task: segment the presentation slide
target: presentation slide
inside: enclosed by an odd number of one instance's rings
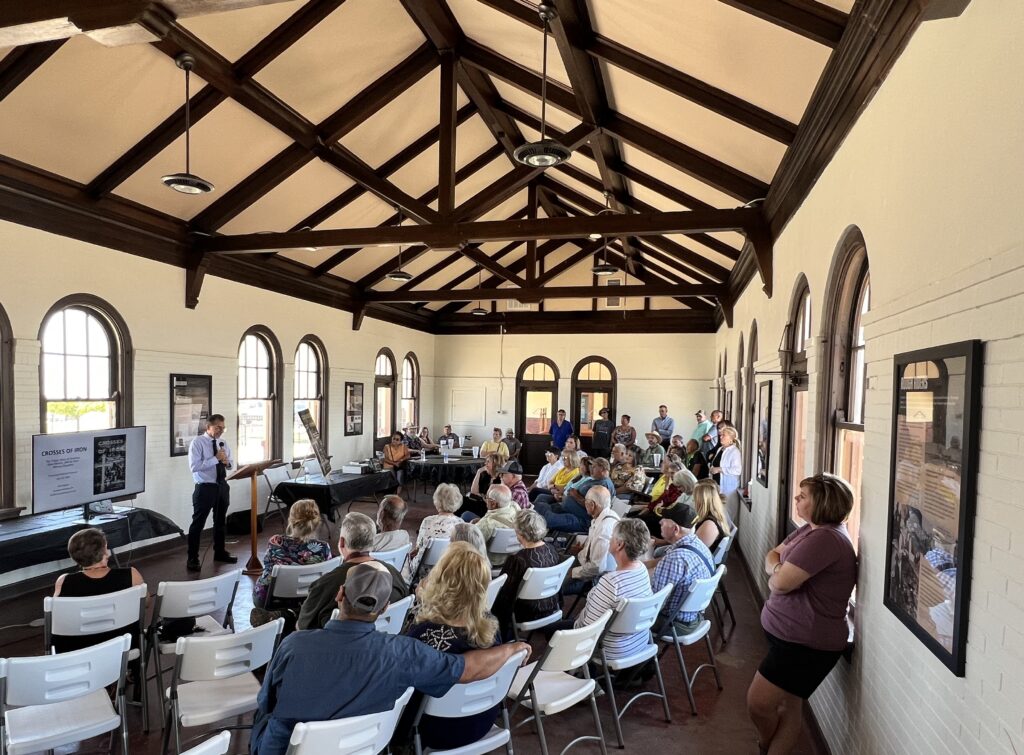
[[[131,427],[94,431],[33,436],[32,453],[33,495],[33,512],[38,514],[83,505],[95,501],[139,493],[145,490],[146,427]]]

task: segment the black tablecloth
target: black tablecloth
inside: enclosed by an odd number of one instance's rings
[[[451,457],[446,465],[441,456],[427,456],[425,460],[414,458],[408,463],[408,475],[411,480],[418,480],[425,484],[436,486],[442,483],[453,483],[459,485],[465,485],[471,482],[477,471],[486,461],[482,458],[458,457]]]
[[[292,480],[279,483],[274,492],[287,506],[301,499],[311,499],[316,502],[322,515],[335,522],[334,509],[357,498],[392,489],[398,486],[397,479],[391,471],[386,471],[370,474],[341,474],[328,477],[308,475],[298,477]]]
[[[93,517],[87,525],[76,520],[82,520],[83,510],[79,508],[4,521],[0,527],[0,573],[68,558],[67,543],[73,533],[88,526],[95,526],[104,532],[111,550],[131,543],[171,534],[183,534],[181,529],[171,520],[162,514],[143,508],[115,507],[115,513],[128,515],[107,519],[100,515]]]

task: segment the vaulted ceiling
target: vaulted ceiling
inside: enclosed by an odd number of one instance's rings
[[[574,150],[567,163],[542,171],[517,164],[511,153],[540,134],[542,24],[535,4],[521,0],[102,0],[38,0],[0,5],[0,217],[185,267],[187,306],[197,306],[206,274],[220,276],[353,311],[355,328],[366,315],[434,332],[473,332],[503,322],[510,330],[572,332],[582,327],[654,331],[709,331],[731,317],[732,301],[753,277],[772,295],[772,242],[796,209],[921,19],[924,2],[912,0],[552,0],[546,134]],[[195,57],[190,103],[192,170],[217,186],[211,194],[187,195],[168,190],[159,178],[184,169],[184,78],[174,60],[184,50]],[[602,260],[619,270],[599,279],[590,269]],[[400,263],[410,281],[387,280]],[[483,317],[467,314],[480,303],[491,313]]]

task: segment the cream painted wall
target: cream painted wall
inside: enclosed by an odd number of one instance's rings
[[[718,332],[717,354],[727,350],[732,387],[741,333],[748,349],[751,323],[757,321],[761,356],[757,370],[778,370],[776,351],[799,272],[808,276],[813,306],[813,339],[809,349],[811,445],[828,442],[814,424],[822,359],[820,339],[825,284],[835,249],[847,226],[856,224],[866,240],[872,287],[872,307],[866,322],[868,378],[856,646],[852,663],[842,662],[810,701],[834,753],[1024,753],[1024,474],[1024,216],[1018,209],[1024,154],[1024,50],[1017,39],[1024,24],[1024,4],[1011,0],[974,0],[962,17],[923,25],[775,247],[775,299],[767,301],[757,286],[749,286],[736,304],[734,329]],[[892,356],[900,352],[973,338],[987,341],[966,678],[956,678],[882,605],[890,445]],[[751,570],[758,575],[764,552],[775,544],[779,502],[778,479],[782,450],[774,444],[768,489],[752,484],[752,510],[742,510],[740,543]],[[781,429],[780,380],[775,376],[773,430]]]

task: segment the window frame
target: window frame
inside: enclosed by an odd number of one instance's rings
[[[2,497],[0,508],[11,508],[16,506],[15,495],[14,410],[14,389],[13,366],[15,353],[13,332],[10,320],[4,308],[0,305],[0,493]]]
[[[397,401],[396,403],[398,377],[396,360],[393,352],[388,347],[382,347],[375,356],[373,369],[374,377],[373,404],[374,447],[377,451],[390,440],[391,434],[397,430]],[[376,430],[378,423],[377,387],[390,387],[391,393],[391,415],[389,423],[391,429],[384,436],[376,436]],[[391,371],[391,376],[382,376],[377,374],[376,366],[378,359],[383,355],[390,361]]]
[[[810,288],[806,277],[802,272],[795,283],[787,323],[788,342],[780,368],[784,374],[780,447],[784,456],[780,459],[778,489],[778,538],[780,542],[795,528],[789,516],[791,508],[790,495],[795,478],[804,472],[792,469],[793,445],[797,436],[795,402],[797,392],[808,394],[808,362],[806,350],[807,341],[813,335],[812,304]],[[804,416],[804,424],[810,424],[811,420],[809,413]],[[805,458],[814,454],[805,447]],[[800,332],[801,317],[806,327]]]
[[[608,407],[611,411],[609,419],[616,420],[617,410],[617,372],[613,364],[606,358],[592,354],[578,361],[571,372],[571,385],[570,392],[572,404],[569,418],[573,425],[575,433],[581,440],[585,437],[582,428],[582,422],[579,409],[579,396],[584,392],[600,392],[608,394]],[[578,377],[580,370],[592,363],[598,363],[609,371],[610,376],[608,380],[598,380],[582,379]],[[556,369],[556,383],[558,373]],[[590,438],[589,433],[586,437]]]
[[[294,378],[298,363],[298,352],[302,345],[307,345],[312,349],[319,362],[318,379],[318,399],[312,399],[320,402],[319,416],[315,418],[325,453],[329,454],[328,446],[329,442],[328,424],[329,420],[328,398],[329,390],[329,364],[326,348],[320,338],[312,334],[307,334],[300,339],[296,347],[293,368],[292,404],[293,424],[296,419],[295,403],[299,400],[312,400],[310,399],[297,399]],[[294,443],[291,451],[294,457]]]
[[[755,429],[758,423],[757,414],[757,391],[755,369],[755,362],[758,358],[758,340],[757,323],[754,319],[750,329],[748,358],[746,364],[745,407],[745,415],[741,416],[742,427],[740,427],[743,474],[744,487],[749,491],[749,485],[756,473],[755,465],[753,461],[756,449]]]
[[[269,415],[272,425],[270,435],[270,458],[276,460],[283,459],[283,389],[282,351],[279,341],[270,329],[263,325],[254,325],[247,329],[242,335],[238,343],[239,350],[248,336],[254,336],[263,341],[267,348],[269,369],[268,384],[270,395],[268,399],[271,403]],[[235,384],[235,395],[236,431],[235,435],[236,455],[240,436],[240,419],[239,404],[243,400],[238,390],[238,373],[242,366],[241,361],[236,359]]]
[[[420,386],[420,379],[421,375],[418,359],[414,352],[410,351],[404,357],[402,363],[402,372],[398,380],[401,386],[398,392],[398,415],[401,416],[401,402],[412,400],[412,418],[410,425],[420,426],[420,399],[421,395]],[[412,397],[405,397],[405,365],[410,363],[412,371]]]

